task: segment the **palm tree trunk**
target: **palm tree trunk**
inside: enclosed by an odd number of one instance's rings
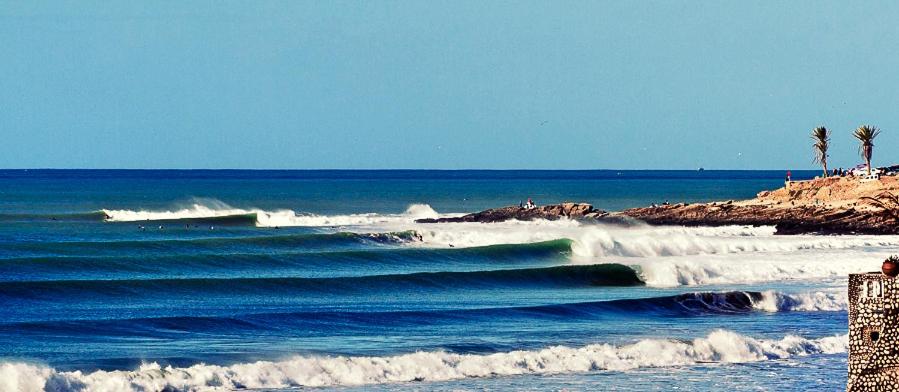
[[[827,163],[825,159],[822,163],[823,165],[824,172],[824,176],[822,177],[827,178],[828,176],[828,172]]]
[[[870,158],[866,157],[867,173],[868,176],[872,175],[871,174],[871,169]]]

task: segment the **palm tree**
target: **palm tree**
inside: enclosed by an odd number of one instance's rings
[[[854,131],[853,136],[858,139],[860,143],[859,150],[860,154],[865,160],[867,167],[867,174],[871,176],[871,165],[870,163],[874,147],[873,140],[879,135],[880,131],[876,127],[868,125],[864,125],[859,127]]]
[[[815,156],[814,161],[823,165],[823,170],[824,172],[823,177],[828,177],[827,160],[827,152],[829,145],[830,135],[830,131],[820,125],[813,130],[811,137],[815,142],[813,146],[814,148]]]

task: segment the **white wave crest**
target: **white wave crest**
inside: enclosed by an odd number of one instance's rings
[[[793,294],[788,294],[771,290],[762,292],[762,299],[753,302],[753,308],[768,312],[793,311],[844,311],[848,310],[848,297],[844,291],[836,292],[825,292],[821,291]]]
[[[771,227],[718,227],[710,228],[640,226],[634,227],[588,224],[568,220],[489,223],[419,224],[411,227],[423,236],[421,246],[445,246],[464,247],[537,242],[566,238],[572,240],[570,260],[575,264],[616,263],[634,267],[648,286],[659,287],[747,284],[766,282],[839,280],[851,273],[879,270],[880,261],[899,250],[899,236],[817,236],[813,235],[777,236]],[[801,301],[793,305],[799,308]]]
[[[438,218],[440,216],[430,205],[426,204],[411,204],[406,210],[403,215],[404,215],[413,219]]]
[[[889,256],[890,251],[850,250],[836,251],[790,252],[745,254],[738,257],[723,255],[686,256],[638,259],[621,257],[604,260],[604,262],[615,262],[630,265],[640,272],[641,277],[648,286],[661,287],[740,284],[781,281],[806,281],[841,280],[851,273],[877,270],[881,260]]]
[[[603,224],[585,224],[565,219],[554,221],[539,220],[526,222],[512,221],[497,223],[461,223],[417,224],[415,219],[455,216],[459,214],[439,214],[427,204],[411,204],[404,213],[394,214],[371,213],[338,215],[299,214],[289,209],[270,211],[258,209],[235,208],[215,199],[198,199],[182,207],[164,211],[142,210],[102,210],[113,221],[169,220],[195,218],[210,218],[253,214],[256,218],[256,225],[262,227],[290,226],[327,227],[345,226],[347,231],[371,232],[415,230],[422,234],[424,245],[466,247],[536,242],[566,238],[572,240],[572,254],[577,257],[592,258],[625,257],[643,258],[676,256],[817,250],[849,249],[865,247],[899,247],[899,236],[817,236],[813,235],[775,236],[773,227],[726,226],[722,227],[690,227],[638,225],[625,227]]]
[[[733,227],[725,228],[646,227],[620,228],[597,226],[592,229],[583,230],[578,236],[571,238],[575,241],[572,247],[573,253],[578,256],[589,257],[623,256],[632,257],[652,257],[725,254],[752,252],[780,252],[825,249],[845,249],[861,247],[886,246],[899,246],[899,236],[818,236],[812,235],[778,236],[773,235],[773,228],[768,227],[754,228]]]
[[[647,339],[621,346],[597,344],[577,348],[558,346],[532,351],[515,351],[485,355],[469,355],[440,352],[423,352],[387,357],[296,357],[280,362],[263,361],[227,366],[199,364],[185,368],[162,367],[156,363],[146,364],[133,371],[60,372],[46,367],[19,363],[3,363],[0,367],[0,389],[29,392],[46,390],[63,391],[194,391],[322,386],[360,385],[420,381],[441,381],[477,377],[586,372],[600,370],[626,371],[637,368],[687,366],[699,363],[744,363],[817,354],[833,354],[847,352],[848,335],[811,339],[790,335],[778,340],[756,339],[725,330],[717,330],[704,337],[687,341],[659,339]]]
[[[774,227],[744,227],[740,226],[704,227],[649,226],[643,225],[625,227],[606,224],[586,224],[571,220],[508,221],[497,223],[451,223],[406,225],[402,227],[390,227],[394,232],[412,228],[423,235],[425,243],[438,246],[466,247],[539,242],[566,238],[572,240],[571,252],[573,256],[590,260],[621,257],[640,258],[705,255],[723,255],[745,253],[808,251],[884,247],[899,247],[899,236],[826,236],[806,235],[784,236],[774,235]]]
[[[373,213],[338,215],[299,214],[292,210],[286,209],[270,211],[252,208],[248,209],[236,208],[215,199],[197,199],[177,209],[161,211],[145,210],[122,210],[106,209],[100,210],[108,217],[107,221],[120,222],[151,221],[208,218],[215,218],[245,215],[255,215],[257,227],[283,227],[294,226],[317,227],[346,226],[372,226],[390,224],[411,224],[415,219],[428,218],[436,218],[440,216],[433,208],[426,204],[411,204],[403,214],[377,214]]]
[[[517,221],[513,220],[499,223],[459,223],[419,224],[412,226],[413,230],[422,235],[424,245],[443,247],[451,246],[458,247],[475,247],[505,244],[517,244],[541,242],[569,238],[582,228],[577,221],[565,220],[549,221],[545,220],[527,221]],[[402,231],[398,226],[394,231]]]
[[[227,204],[215,199],[195,199],[193,201],[175,209],[162,211],[142,210],[125,210],[105,209],[101,210],[107,217],[108,221],[124,222],[133,221],[175,220],[180,219],[210,218],[253,214],[262,210],[259,210],[234,208]]]

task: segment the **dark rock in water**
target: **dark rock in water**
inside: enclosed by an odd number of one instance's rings
[[[491,209],[458,217],[418,219],[416,223],[439,223],[462,222],[473,222],[488,223],[501,222],[509,220],[520,220],[525,221],[537,219],[556,220],[563,218],[574,219],[597,219],[608,214],[604,211],[595,209],[592,205],[584,203],[568,203],[542,206],[530,209],[514,206]]]

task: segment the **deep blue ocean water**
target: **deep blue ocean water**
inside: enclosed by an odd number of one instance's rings
[[[323,388],[426,390],[671,390],[836,390],[845,385],[846,273],[876,269],[883,257],[899,248],[896,236],[774,236],[771,227],[690,228],[606,225],[571,221],[486,224],[417,224],[415,218],[457,214],[514,204],[531,197],[539,204],[579,200],[610,211],[662,202],[689,202],[751,198],[759,191],[783,186],[783,171],[238,171],[0,170],[0,390],[169,390]],[[810,178],[818,172],[794,172],[794,178]]]

